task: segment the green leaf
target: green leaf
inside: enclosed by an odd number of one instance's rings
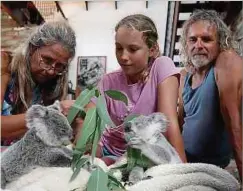
[[[81,153],[74,153],[75,149],[73,152],[73,153],[71,165],[71,168],[74,172],[74,168],[75,169],[77,164],[79,160],[82,155],[82,152],[78,151]]]
[[[103,119],[101,119],[100,126],[100,131],[101,135],[102,135],[106,127],[106,125]]]
[[[136,163],[136,159],[140,156],[141,151],[140,150],[129,147],[127,149],[127,171],[131,171],[133,167],[134,167]]]
[[[149,159],[149,158],[142,154],[141,153],[140,158],[139,156],[136,160],[136,165],[144,168],[148,168],[156,165]]]
[[[108,180],[111,185],[112,182],[114,186],[115,184],[118,188],[122,188],[125,189],[125,188],[120,181],[117,180],[112,174],[108,173]]]
[[[92,164],[94,161],[94,157],[96,156],[97,146],[98,148],[98,143],[100,139],[101,134],[100,131],[101,120],[99,116],[97,115],[96,121],[97,125],[95,131],[93,142],[92,149],[91,157],[92,159]]]
[[[108,186],[108,176],[100,167],[96,167],[98,168],[92,172],[90,177],[88,181],[87,187],[87,191],[109,191],[107,184]]]
[[[87,141],[92,134],[94,133],[96,126],[96,115],[97,117],[96,107],[93,107],[88,110],[81,130],[80,137],[78,139],[75,149],[82,151],[86,149],[85,148]]]
[[[128,116],[124,119],[124,123],[126,123],[133,120],[134,119],[140,116],[139,114],[133,114]]]
[[[105,124],[107,124],[112,127],[115,127],[115,125],[111,119],[107,110],[106,103],[104,95],[100,95],[97,99],[97,103],[96,105],[98,114],[102,120],[103,120]]]
[[[104,92],[111,98],[115,100],[121,101],[125,103],[127,106],[128,104],[128,100],[126,96],[126,95],[119,91],[115,90],[108,90]]]
[[[73,153],[73,157],[74,155],[78,155],[82,154],[82,152],[78,150],[73,150],[72,155]]]
[[[78,105],[74,103],[72,106],[73,107],[79,110],[80,111],[84,111],[84,108],[83,107]]]
[[[89,103],[91,98],[95,95],[95,88],[90,90],[89,89],[85,89],[84,92],[83,90],[76,100],[74,104],[70,109],[68,113],[67,118],[70,124],[72,123],[74,119],[77,115],[80,110],[80,107],[83,111],[82,107],[83,108]]]
[[[120,188],[119,187],[117,184],[110,180],[108,180],[108,189],[114,191],[112,190],[116,190]]]
[[[100,93],[98,89],[96,89],[95,92],[95,96],[98,97],[99,97]]]
[[[85,119],[86,115],[86,113],[83,109],[83,111],[79,111],[78,116],[78,117],[82,117],[80,118]]]
[[[75,169],[74,170],[74,171],[69,181],[70,182],[74,180],[77,176],[79,173],[82,167],[88,162],[88,158],[81,158],[78,162]]]

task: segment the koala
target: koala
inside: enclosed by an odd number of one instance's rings
[[[65,145],[69,144],[73,134],[72,129],[67,119],[61,112],[60,105],[59,101],[56,101],[53,105],[49,106],[34,105],[27,110],[26,117],[26,125],[28,130],[24,136],[18,141],[12,145],[5,151],[2,153],[1,160],[1,188],[5,187],[7,183],[11,182],[19,178],[20,176],[29,172],[33,169],[37,167],[60,167],[71,166],[72,151],[65,146]]]
[[[78,85],[84,89],[88,87],[89,86],[93,86],[97,85],[100,80],[104,74],[105,73],[105,69],[103,65],[102,64],[102,60],[99,60],[102,58],[98,58],[96,59],[90,60],[87,65],[80,65],[80,72],[78,76]]]
[[[125,138],[129,145],[133,148],[138,149],[156,165],[161,164],[173,164],[182,162],[177,152],[167,140],[162,133],[166,131],[168,124],[166,117],[161,113],[157,112],[152,114],[148,116],[142,116],[138,117],[131,121],[125,124]]]
[[[182,163],[181,159],[176,151],[167,140],[162,133],[166,131],[168,124],[166,117],[161,113],[154,113],[147,116],[140,116],[131,121],[124,124],[125,139],[126,139],[128,145],[132,148],[139,149],[144,156],[151,160],[153,166],[161,164],[173,164]],[[147,179],[151,177],[144,177],[144,167],[137,166],[136,165],[128,175],[128,184],[130,185],[135,183],[143,179]],[[110,169],[127,163],[126,154],[123,157],[110,167]],[[152,167],[151,165],[147,167]]]

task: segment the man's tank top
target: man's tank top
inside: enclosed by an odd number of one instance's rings
[[[191,88],[192,75],[188,73],[185,79],[185,83],[183,93],[184,110],[185,112],[183,130],[183,134],[184,144],[186,152],[195,157],[201,160],[197,162],[202,162],[209,163],[221,166],[224,165],[221,163],[228,163],[230,159],[231,153],[231,148],[228,136],[220,109],[220,103],[218,90],[215,79],[214,72],[214,67],[211,67],[200,86],[194,89]]]

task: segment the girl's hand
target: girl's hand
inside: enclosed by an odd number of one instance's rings
[[[73,104],[74,104],[75,100],[62,100],[64,101],[60,101],[60,105],[62,110],[62,112],[66,117],[68,113]]]

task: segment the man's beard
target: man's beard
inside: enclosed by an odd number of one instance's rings
[[[200,68],[205,66],[209,64],[210,62],[210,60],[205,57],[207,56],[201,55],[194,55],[193,57],[192,55],[191,61],[194,67],[196,68]]]

